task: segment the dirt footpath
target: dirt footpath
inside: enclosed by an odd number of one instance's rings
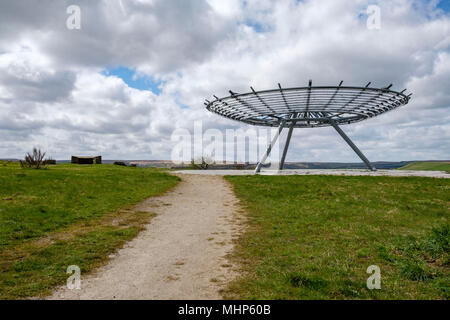
[[[180,175],[182,181],[173,189],[162,196],[149,199],[138,205],[136,210],[153,212],[157,214],[143,232],[116,253],[108,264],[90,275],[81,278],[81,290],[69,290],[64,286],[55,292],[49,299],[221,299],[220,291],[226,283],[236,276],[235,269],[225,257],[233,248],[232,239],[238,236],[242,229],[243,217],[238,216],[238,201],[235,197],[228,182],[219,176]]]

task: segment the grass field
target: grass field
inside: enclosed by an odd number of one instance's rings
[[[450,162],[413,162],[398,169],[401,170],[418,170],[437,171],[443,171],[450,172]]]
[[[450,299],[450,266],[449,253],[450,229],[449,224],[450,180],[414,177],[355,177],[333,176],[230,176],[226,178],[231,182],[247,213],[249,226],[239,240],[232,256],[242,267],[242,277],[231,284],[225,292],[225,297],[247,299]],[[367,268],[372,265],[380,266],[381,273],[381,290],[370,290],[366,288]]]
[[[55,285],[63,284],[67,278],[66,270],[69,265],[79,265],[83,274],[104,263],[109,255],[137,234],[153,215],[148,212],[137,212],[131,209],[132,205],[146,198],[160,194],[175,185],[179,179],[159,170],[147,168],[136,168],[108,165],[54,165],[45,170],[23,169],[17,164],[2,162],[0,168],[0,299],[9,299],[48,294]]]

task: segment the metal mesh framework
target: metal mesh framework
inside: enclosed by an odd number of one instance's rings
[[[295,122],[294,128],[331,126],[331,120],[338,124],[348,124],[370,118],[391,110],[408,103],[410,96],[405,94],[406,89],[400,92],[390,90],[391,85],[384,88],[369,88],[370,82],[364,87],[342,86],[342,82],[337,86],[312,86],[310,81],[308,87],[283,88],[279,85],[278,89],[258,91],[251,88],[252,92],[240,94],[230,91],[230,96],[205,102],[207,110],[231,119],[254,125],[278,127],[282,119],[286,121],[285,127]]]
[[[370,170],[376,170],[369,161],[338,125],[343,124],[349,124],[373,117],[401,106],[409,102],[411,94],[405,95],[406,88],[400,92],[390,90],[392,84],[382,88],[370,88],[370,81],[365,87],[342,86],[343,80],[336,86],[312,86],[311,79],[307,87],[283,88],[278,83],[278,89],[260,91],[256,91],[251,87],[251,92],[240,94],[229,91],[231,95],[220,99],[214,95],[215,101],[205,101],[206,109],[227,118],[254,125],[278,127],[277,133],[273,138],[262,158],[256,166],[255,173],[260,172],[262,165],[270,153],[283,128],[287,127],[289,130],[279,167],[280,171],[283,168],[293,129],[300,128],[332,126],[357,154]]]

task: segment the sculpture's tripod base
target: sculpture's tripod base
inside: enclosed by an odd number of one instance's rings
[[[366,165],[368,169],[372,171],[376,171],[376,169],[358,148],[351,140],[333,120],[330,120],[330,123],[339,134],[349,145]],[[284,127],[286,122],[284,119],[280,124],[276,133],[263,156],[256,166],[255,173],[256,174],[260,172],[262,166],[266,160]],[[279,170],[283,169],[287,152],[290,142],[292,134],[293,129],[295,125],[295,122],[292,122],[289,128],[288,134],[279,166]]]

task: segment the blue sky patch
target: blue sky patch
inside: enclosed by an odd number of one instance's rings
[[[448,13],[450,13],[450,0],[442,0],[438,2],[437,8],[438,8]]]
[[[252,28],[258,33],[262,33],[266,31],[263,25],[257,22],[248,20],[246,22],[245,20],[245,25],[246,25]]]
[[[138,75],[135,70],[125,67],[122,66],[114,68],[109,68],[101,73],[107,76],[116,76],[120,78],[130,87],[140,90],[151,90],[154,94],[158,95],[162,92],[160,86],[165,82],[161,81],[156,81],[153,77],[149,76],[142,75]]]

